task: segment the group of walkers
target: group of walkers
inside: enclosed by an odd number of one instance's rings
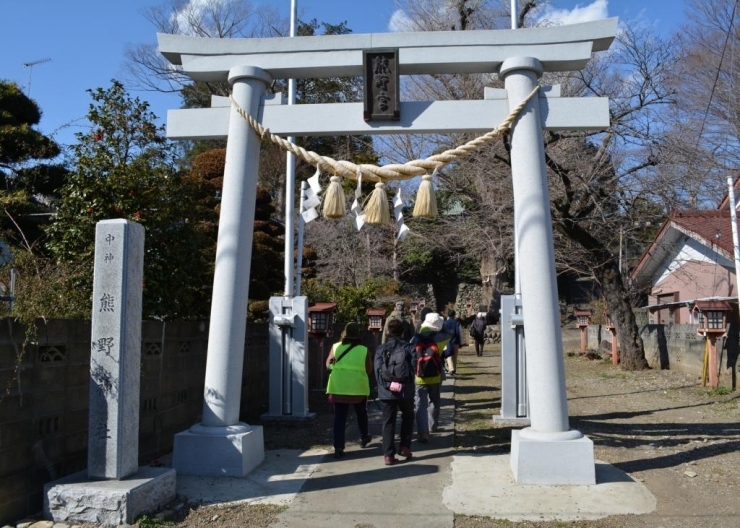
[[[462,330],[453,310],[448,310],[447,319],[427,308],[420,313],[421,319],[417,327],[407,313],[403,301],[398,301],[386,321],[381,342],[372,356],[361,342],[361,326],[355,322],[347,324],[338,343],[333,346],[326,363],[331,371],[326,391],[334,408],[334,457],[339,459],[344,456],[346,423],[350,404],[354,406],[360,432],[360,445],[364,448],[372,441],[368,428],[367,399],[370,393],[371,375],[377,381],[377,398],[383,416],[382,446],[385,465],[394,465],[397,461],[396,454],[408,460],[413,457],[411,445],[415,422],[419,443],[427,444],[431,433],[436,432],[439,426],[441,384],[446,374],[455,375],[458,349],[462,343]],[[399,411],[401,416],[399,449],[396,449],[396,422]]]

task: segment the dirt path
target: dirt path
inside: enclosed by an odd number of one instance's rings
[[[590,360],[578,356],[565,358],[569,412],[572,426],[587,435],[594,441],[596,458],[613,465],[643,483],[657,499],[657,511],[643,516],[616,516],[596,521],[573,523],[585,527],[656,527],[727,528],[740,527],[740,395],[713,392],[701,387],[699,381],[673,371],[624,372],[609,362]],[[495,390],[482,393],[493,402],[494,414],[499,414],[500,354],[498,347],[489,347],[483,358],[478,358],[469,350],[463,349],[460,361],[460,376],[456,383],[456,431],[461,449],[468,449],[477,444],[477,449],[499,452],[509,450],[510,429],[495,429],[485,424],[486,414],[490,420],[490,407],[481,408],[479,388],[494,386]],[[564,523],[530,523],[508,524],[488,519],[457,516],[455,527],[522,526],[556,527]]]

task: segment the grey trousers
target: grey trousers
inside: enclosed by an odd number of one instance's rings
[[[415,385],[415,401],[417,432],[420,434],[427,434],[431,430],[436,431],[439,423],[440,405],[441,398],[440,393],[441,383],[430,385]]]

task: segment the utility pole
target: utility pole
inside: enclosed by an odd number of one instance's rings
[[[51,61],[51,58],[40,59],[35,61],[23,63],[23,67],[29,68],[29,79],[27,89],[27,97],[30,97],[31,86],[32,76],[33,67],[40,64],[46,63]]]

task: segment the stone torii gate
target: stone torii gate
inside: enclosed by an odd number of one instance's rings
[[[235,103],[273,133],[282,136],[488,132],[500,124],[516,106],[530,94],[544,71],[574,71],[584,68],[593,52],[607,50],[616,35],[617,18],[567,26],[487,31],[374,34],[258,39],[214,39],[158,34],[160,52],[195,81],[229,81]],[[595,468],[592,441],[569,426],[551,222],[542,130],[600,130],[609,126],[608,100],[604,98],[560,99],[559,87],[549,87],[529,102],[511,127],[511,154],[518,261],[527,345],[526,373],[530,389],[530,427],[512,433],[511,465],[516,481],[528,484],[595,484]],[[228,139],[219,228],[208,346],[202,422],[175,436],[173,465],[181,474],[245,476],[264,459],[262,428],[239,422],[239,414],[260,138],[227,99],[215,97],[211,109],[169,110],[166,133],[173,139]],[[399,74],[495,73],[505,82],[504,90],[488,90],[481,101],[400,102],[400,121],[364,121],[362,103],[283,105],[267,99],[266,90],[274,78],[313,78],[362,75],[364,51],[397,49]]]

